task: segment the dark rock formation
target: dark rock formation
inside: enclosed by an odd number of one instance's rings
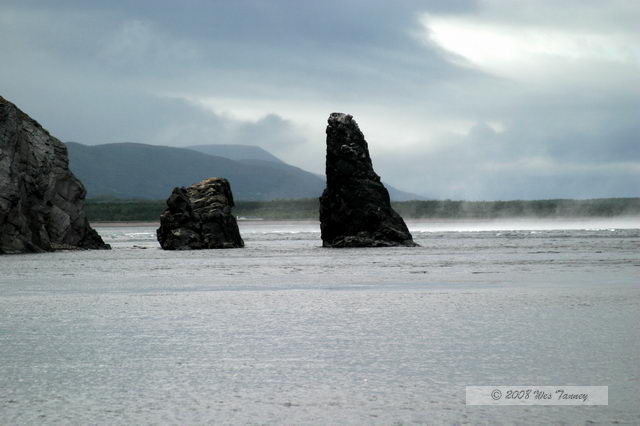
[[[0,254],[52,251],[59,249],[105,249],[110,248],[90,226],[84,212],[84,200],[86,192],[81,182],[69,171],[67,149],[63,143],[51,135],[36,122],[10,102],[0,96]]]
[[[164,250],[174,250],[236,248],[244,247],[244,243],[240,235],[236,219],[231,213],[231,209],[234,205],[233,198],[229,183],[225,178],[210,178],[186,188],[182,187],[175,188],[167,201],[167,208],[161,216],[161,224],[157,232],[158,241]]]
[[[340,113],[332,113],[328,119],[326,168],[327,186],[320,198],[321,235],[324,247],[367,247],[416,246],[402,218],[392,209],[388,192],[373,169],[366,140],[352,116]]]

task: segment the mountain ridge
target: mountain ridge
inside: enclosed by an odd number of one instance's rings
[[[200,144],[187,146],[184,148],[195,150],[210,155],[218,156],[237,161],[246,160],[259,160],[270,161],[278,163],[285,163],[284,161],[259,146],[242,144],[230,145],[232,144]]]
[[[209,177],[225,177],[230,181],[235,198],[239,200],[258,201],[319,197],[326,185],[323,177],[286,163],[259,147],[251,152],[263,151],[279,161],[256,159],[233,160],[225,157],[212,155],[190,148],[143,144],[132,142],[86,145],[75,142],[67,142],[71,169],[82,181],[87,189],[89,198],[155,199],[166,199],[175,186],[188,186]],[[387,186],[392,198],[397,200],[418,199],[414,195]]]

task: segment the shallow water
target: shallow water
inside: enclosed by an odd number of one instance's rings
[[[108,226],[97,229],[114,248],[110,251],[65,252],[0,257],[0,423],[146,424],[151,423],[303,424],[518,423],[640,423],[640,281],[640,222],[632,218],[623,222],[477,221],[408,222],[419,248],[321,249],[317,222],[240,222],[246,249],[175,252],[161,251],[155,239],[155,227]],[[609,407],[465,407],[466,385],[609,385]]]

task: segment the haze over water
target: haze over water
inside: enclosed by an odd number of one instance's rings
[[[172,252],[159,250],[153,226],[97,226],[98,231],[113,247],[112,251],[63,252],[0,257],[0,366],[0,415],[5,423],[145,424],[150,423],[245,423],[328,424],[459,423],[568,422],[640,423],[637,394],[640,381],[640,220],[633,218],[617,221],[411,221],[407,222],[420,248],[322,249],[317,222],[239,222],[246,249]],[[594,407],[465,407],[466,385],[609,385],[609,406]]]

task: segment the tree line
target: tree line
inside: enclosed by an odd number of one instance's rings
[[[544,218],[563,217],[596,217],[635,216],[640,215],[640,198],[602,198],[600,199],[578,200],[565,199],[541,200],[482,201],[428,200],[393,202],[393,208],[405,219],[413,218],[417,219],[426,218],[487,219],[513,217],[540,217]],[[166,206],[165,200],[138,200],[90,199],[85,202],[85,211],[90,221],[158,221]],[[316,197],[306,199],[262,201],[237,201],[233,211],[236,216],[249,219],[256,218],[275,220],[318,220],[319,201]]]

